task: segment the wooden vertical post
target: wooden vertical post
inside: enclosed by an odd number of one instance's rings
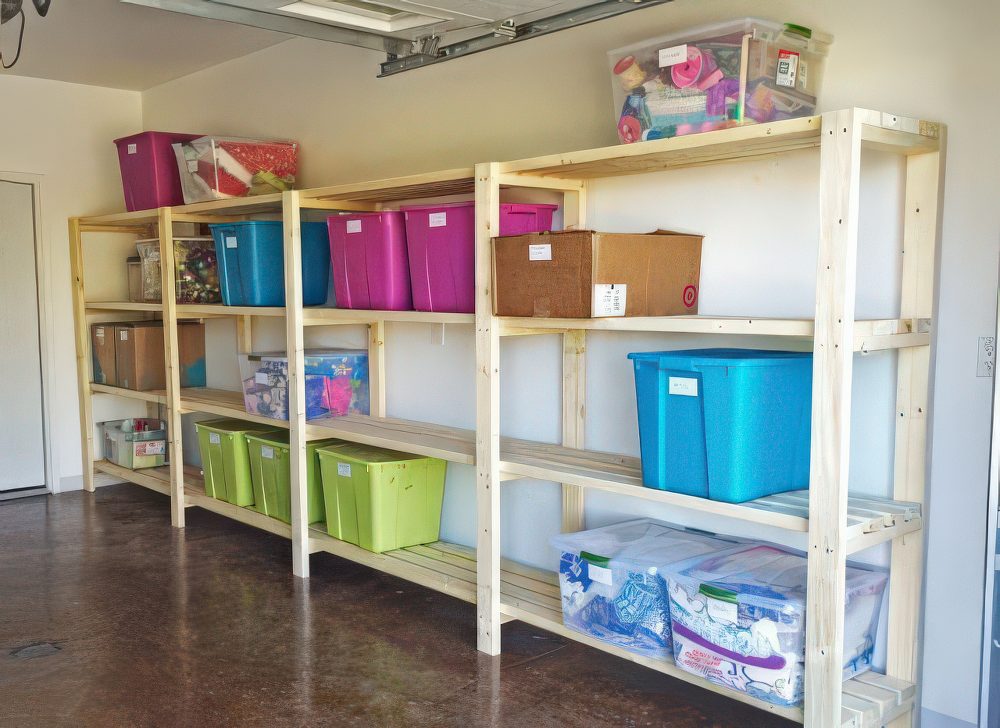
[[[90,335],[86,314],[81,223],[78,218],[69,218],[70,263],[73,286],[73,308],[75,327],[75,340],[81,438],[81,451],[83,486],[86,491],[93,492],[95,488],[94,481],[94,463],[95,455],[94,428],[91,395],[91,348]]]
[[[822,120],[820,174],[820,238],[817,271],[812,405],[806,636],[805,725],[811,728],[839,726],[841,717],[845,586],[847,546],[845,535],[848,491],[851,404],[861,142],[861,123],[854,110],[825,113]]]
[[[175,256],[173,232],[172,212],[171,208],[160,208],[158,215],[158,224],[160,248],[162,308],[167,402],[166,410],[168,431],[168,443],[170,462],[171,522],[175,528],[185,527],[185,510],[184,471],[178,341],[175,276]]]
[[[242,354],[247,354],[252,353],[253,347],[253,317],[248,315],[244,315],[234,318],[236,327],[238,352]]]
[[[499,332],[493,312],[493,294],[491,238],[499,229],[499,184],[497,163],[483,163],[476,166],[476,380],[477,402],[476,443],[477,493],[477,585],[478,649],[490,655],[500,654],[500,491]]]
[[[907,156],[903,243],[903,258],[900,314],[902,318],[928,318],[933,313],[934,277],[938,229],[938,212],[941,168],[939,152]],[[930,346],[900,349],[897,368],[897,390],[893,497],[897,500],[923,503],[927,462],[926,457],[930,356]],[[892,541],[886,671],[888,675],[916,683],[919,670],[923,558],[923,531],[917,531]],[[896,728],[912,724],[912,714],[897,719],[891,725]]]
[[[369,324],[369,344],[368,348],[369,370],[370,416],[386,418],[387,401],[386,396],[385,351],[385,323],[382,319]]]
[[[306,491],[307,479],[306,416],[304,357],[303,308],[302,296],[301,215],[299,191],[286,191],[282,195],[284,246],[286,326],[286,346],[289,376],[288,390],[292,545],[293,574],[306,579],[309,573],[308,502]]]

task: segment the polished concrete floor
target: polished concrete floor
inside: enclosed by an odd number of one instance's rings
[[[304,582],[291,577],[288,542],[199,509],[189,509],[187,530],[171,529],[167,499],[131,484],[101,488],[96,495],[77,493],[0,502],[0,726],[397,726],[564,728],[579,726],[736,726],[743,728],[792,725],[757,710],[520,623],[504,626],[502,658],[488,658],[475,651],[474,606],[325,554],[312,556],[313,579]]]

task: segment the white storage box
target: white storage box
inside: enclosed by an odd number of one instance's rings
[[[738,541],[680,529],[649,519],[642,519],[596,529],[551,537],[551,544],[561,551],[559,574],[564,624],[571,629],[650,657],[669,660],[672,656],[672,649],[666,579],[662,569],[669,564],[731,548]]]
[[[795,706],[803,700],[807,558],[766,545],[748,544],[706,557],[697,557],[669,569],[670,608],[675,662],[684,670],[704,677],[709,681],[778,705]],[[845,680],[870,668],[886,574],[848,566],[846,584],[844,658],[843,676]]]

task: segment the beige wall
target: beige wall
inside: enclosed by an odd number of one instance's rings
[[[93,214],[120,209],[123,203],[113,139],[137,131],[141,126],[141,98],[139,93],[5,75],[0,75],[0,171],[42,176],[42,236],[48,251],[47,265],[39,272],[50,284],[51,315],[48,336],[53,348],[54,360],[50,428],[58,460],[55,487],[65,489],[81,488],[81,465],[70,271],[68,253],[67,218],[72,215]]]
[[[987,477],[990,380],[975,378],[976,337],[993,333],[1000,207],[996,203],[1000,150],[991,126],[1000,108],[988,70],[993,64],[987,43],[973,40],[1000,20],[997,3],[977,2],[957,6],[925,0],[827,0],[758,2],[678,0],[672,4],[386,79],[375,79],[379,54],[306,40],[291,41],[153,89],[143,95],[145,128],[295,138],[303,144],[302,182],[308,186],[408,173],[613,143],[615,139],[605,51],[682,27],[753,13],[808,24],[834,34],[821,110],[858,105],[944,121],[950,126],[938,331],[937,394],[932,408],[934,433],[924,700],[926,708],[974,723],[976,715]],[[739,206],[748,223],[728,229],[718,206],[686,197],[676,177],[658,176],[646,184],[663,184],[663,195],[645,194],[647,214],[633,223],[695,228],[707,232],[705,276],[741,283],[740,257],[752,238],[783,237],[795,257],[797,240],[814,244],[814,169],[806,162],[792,158],[740,168],[715,168],[697,180],[726,182],[726,194],[773,206],[777,188],[795,204],[780,215],[755,213],[750,203]],[[554,364],[538,367],[536,360],[557,361],[557,352],[543,342],[515,342],[505,350],[504,368],[532,378],[523,395],[505,388],[505,432],[530,432],[542,404],[559,382]],[[517,521],[549,513],[539,533],[554,527],[558,493],[525,495],[515,483],[506,489],[504,549],[522,557],[529,530]],[[451,363],[437,353],[426,361],[448,373],[457,405],[439,418],[468,422],[472,398],[467,366],[472,344],[456,333]],[[776,273],[789,257],[773,256],[771,266],[753,269],[785,310],[809,311],[810,290],[796,291]],[[419,416],[422,407],[435,405],[416,381],[409,389],[390,390],[392,408],[401,416]],[[587,433],[591,446],[615,447],[614,432],[601,441],[600,421]],[[594,225],[611,225],[615,213],[596,202],[591,214]],[[605,517],[641,511],[644,506],[607,505]],[[799,175],[804,192],[782,187],[789,171]],[[861,301],[885,283],[876,276],[860,293]],[[403,340],[426,343],[426,333],[399,333]],[[611,384],[618,399],[629,397],[627,384]],[[633,339],[629,346],[656,346],[659,339]],[[589,394],[602,400],[595,375]],[[878,227],[868,227],[866,237],[878,239]],[[888,216],[898,224],[898,210],[889,207]],[[558,431],[550,421],[541,437]],[[727,250],[729,263],[711,251]],[[394,372],[413,367],[389,363]],[[711,295],[706,280],[705,311]],[[595,336],[595,351],[606,341]]]

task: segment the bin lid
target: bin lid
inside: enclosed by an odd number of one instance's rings
[[[277,430],[254,432],[248,432],[246,436],[248,441],[250,440],[277,447],[287,448],[290,437],[288,430]],[[344,442],[336,438],[323,438],[325,439],[307,441],[307,447],[313,449],[320,447]]]
[[[278,431],[273,425],[264,424],[233,418],[223,418],[221,419],[208,420],[200,421],[195,423],[196,429],[202,429],[224,433],[263,432]]]
[[[781,366],[795,360],[812,359],[812,352],[800,352],[750,349],[716,348],[700,349],[628,353],[628,358],[635,361],[657,361],[663,367],[668,368],[681,362],[688,366]]]
[[[344,460],[366,464],[391,463],[418,460],[440,460],[435,458],[395,451],[363,444],[343,441],[342,443],[327,445],[316,450],[321,458]]]

